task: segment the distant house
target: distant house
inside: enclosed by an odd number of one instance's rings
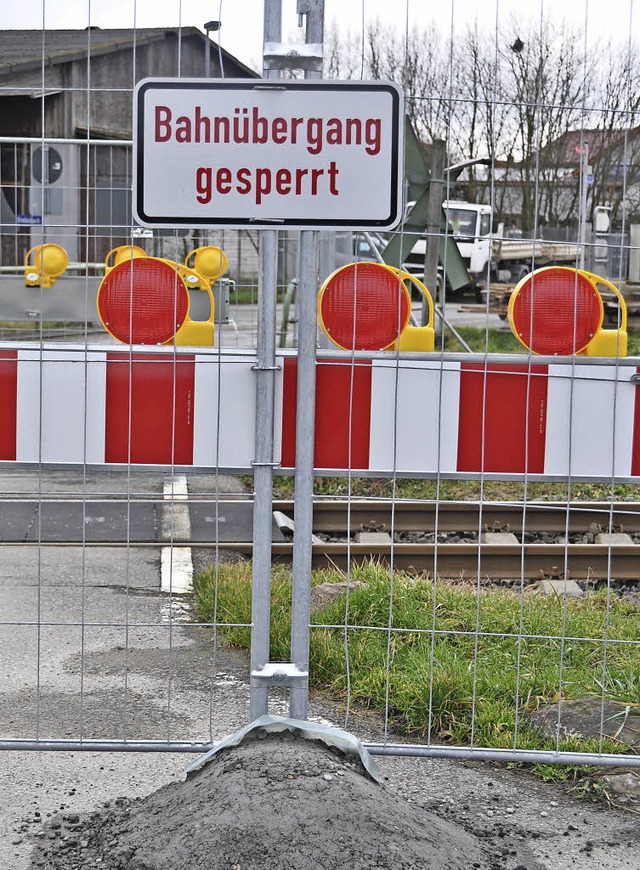
[[[520,227],[527,233],[534,225],[577,228],[584,184],[587,188],[587,222],[592,219],[593,209],[599,206],[608,206],[614,224],[619,226],[622,221],[637,223],[640,219],[640,127],[624,129],[609,129],[589,128],[568,131],[546,144],[526,162],[513,158],[496,160],[492,168],[475,167],[460,179],[457,189],[458,196],[486,202],[491,198],[497,214],[509,225]]]
[[[254,77],[258,75],[194,27],[164,28],[108,29],[93,27],[82,30],[0,30],[0,214],[2,226],[2,264],[20,263],[27,249],[44,238],[64,245],[72,260],[100,261],[112,247],[131,239],[131,144],[117,144],[132,137],[132,93],[135,83],[146,77],[205,77],[207,61],[210,77]],[[26,138],[42,139],[41,143],[20,141]]]
[[[568,178],[572,177],[575,185],[579,184],[581,160],[590,167],[587,180],[589,191],[589,220],[594,207],[601,205],[610,206],[613,220],[618,223],[624,218],[628,221],[632,218],[636,223],[640,215],[640,127],[630,128],[601,129],[597,128],[569,131],[549,146],[549,163],[563,167]]]

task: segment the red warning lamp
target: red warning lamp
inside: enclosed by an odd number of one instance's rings
[[[206,321],[192,321],[189,317],[189,293],[177,265],[159,258],[143,257],[123,261],[114,266],[103,279],[99,287],[97,297],[97,310],[105,329],[121,343],[151,345],[174,343],[181,345],[212,345],[214,337],[214,301],[211,289],[207,286],[210,299],[210,318]]]
[[[585,271],[566,267],[545,267],[525,276],[516,286],[509,300],[508,317],[513,333],[528,350],[540,355],[588,355],[593,356],[626,355],[627,340],[626,327],[626,306],[617,288],[604,279]],[[622,317],[621,328],[617,330],[603,330],[604,307],[597,284],[606,285],[618,297]]]
[[[426,287],[413,276],[385,264],[366,262],[357,262],[338,269],[327,278],[319,292],[318,305],[320,326],[332,342],[342,349],[373,351],[394,349],[430,352],[434,348],[433,304]],[[414,327],[409,324],[411,313],[411,294],[408,284],[415,284],[427,298],[431,317],[426,327]]]
[[[375,351],[387,348],[393,344],[409,322],[411,311],[411,298],[406,287],[391,270],[381,264],[357,262],[338,269],[325,282],[320,290],[318,305],[320,323],[327,336],[342,349]]]

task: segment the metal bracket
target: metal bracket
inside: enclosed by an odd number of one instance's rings
[[[633,374],[630,378],[631,383],[635,385],[640,385],[640,374]]]
[[[279,371],[283,369],[281,365],[270,366],[266,366],[252,365],[250,369],[252,371]]]
[[[294,69],[322,71],[323,59],[323,43],[298,43],[290,44],[270,42],[265,42],[263,50],[263,65],[266,70],[289,69]]]
[[[269,662],[260,669],[251,672],[250,683],[251,687],[274,686],[291,686],[303,684],[304,686],[308,681],[309,672],[299,670],[295,664],[288,662]]]

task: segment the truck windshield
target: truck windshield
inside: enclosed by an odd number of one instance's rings
[[[476,234],[476,224],[477,212],[470,210],[448,207],[447,210],[447,218],[451,229],[455,237],[466,238],[473,238]]]

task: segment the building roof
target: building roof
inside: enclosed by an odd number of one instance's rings
[[[92,55],[107,54],[132,47],[145,45],[171,37],[180,38],[197,37],[205,44],[207,37],[196,27],[176,27],[103,29],[98,27],[73,30],[0,30],[0,78],[32,69],[40,68],[44,62],[47,66],[65,63]],[[228,62],[235,72],[257,78],[257,73],[212,41],[215,52],[221,51],[223,62]]]
[[[556,155],[555,159],[558,165],[573,166],[579,165],[583,154],[588,154],[589,160],[624,149],[627,143],[636,142],[640,127],[623,129],[610,129],[588,128],[568,131],[546,145],[541,152],[550,151]]]

